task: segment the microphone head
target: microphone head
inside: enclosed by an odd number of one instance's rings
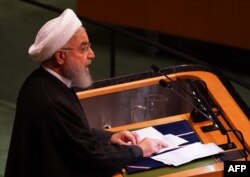
[[[169,87],[169,85],[164,79],[160,79],[159,82],[160,85],[164,87]]]
[[[161,69],[157,66],[153,64],[152,63],[151,68],[153,71],[154,72],[158,73],[160,70]]]

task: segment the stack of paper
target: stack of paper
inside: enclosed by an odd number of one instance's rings
[[[141,139],[145,138],[149,138],[158,139],[165,141],[168,146],[167,148],[163,148],[159,153],[161,153],[161,154],[151,157],[153,159],[157,161],[163,162],[165,164],[177,166],[182,164],[187,163],[193,160],[217,154],[224,151],[214,143],[204,144],[198,142],[181,147],[180,145],[189,142],[184,139],[174,135],[170,134],[164,135],[152,127],[148,127],[146,128],[141,129],[134,131],[134,132],[138,133]],[[163,152],[169,150],[174,149],[177,148],[176,150],[173,150],[169,152]],[[191,133],[193,132],[188,132]]]
[[[159,153],[169,150],[174,149],[179,147],[179,145],[189,142],[184,139],[179,137],[172,134],[170,134],[164,135],[155,129],[156,128],[150,127],[146,127],[148,128],[144,128],[134,131],[135,132],[138,134],[139,134],[141,140],[145,138],[150,138],[163,140],[168,146],[168,147],[161,149]]]
[[[164,163],[170,165],[178,166],[191,161],[195,159],[199,159],[200,158],[209,156],[217,154],[221,152],[223,152],[223,150],[215,144],[213,143],[206,144],[198,143],[194,143],[185,146],[179,149],[168,152],[151,157],[152,159],[163,162]]]

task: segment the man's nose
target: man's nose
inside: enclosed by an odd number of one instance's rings
[[[91,49],[93,48],[89,48],[88,55],[89,60],[90,59],[94,59],[95,58],[95,54],[93,50]]]

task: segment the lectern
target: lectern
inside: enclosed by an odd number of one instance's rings
[[[126,170],[118,172],[116,176],[125,176],[129,177],[136,176],[197,176],[223,176],[223,161],[228,160],[244,160],[249,157],[250,133],[249,110],[247,106],[239,96],[230,83],[221,73],[207,66],[193,65],[184,65],[161,69],[161,73],[148,72],[119,77],[105,80],[94,83],[93,88],[86,90],[78,91],[77,94],[81,104],[85,111],[89,120],[91,126],[97,128],[108,128],[108,131],[117,131],[127,129],[131,130],[151,126],[156,126],[181,121],[186,121],[193,130],[201,142],[206,143],[213,142],[218,145],[223,145],[229,142],[234,146],[225,149],[225,153],[207,158],[196,160],[187,164],[178,167],[166,166],[159,168],[151,169],[136,173],[129,174]],[[165,112],[157,117],[145,117],[145,109],[135,109],[139,106],[144,107],[147,95],[159,94],[164,96]],[[204,104],[197,103],[197,99],[202,98],[208,108],[211,109],[213,116],[202,116],[202,112],[207,115],[206,109],[203,108]],[[162,87],[158,82],[163,79],[170,85],[167,87]],[[200,95],[195,94],[190,82],[194,83]],[[227,132],[223,134],[220,129],[222,125]],[[218,120],[221,124],[220,126],[214,125]],[[163,75],[167,75],[170,79],[168,79]],[[243,135],[244,143],[242,139],[241,134]]]

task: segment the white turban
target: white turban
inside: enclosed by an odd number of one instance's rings
[[[48,59],[59,49],[64,46],[75,33],[82,25],[81,21],[79,19],[74,12],[70,9],[66,9],[60,16],[51,20],[44,24],[37,34],[34,44],[31,45],[28,52],[32,59],[33,60],[37,62],[42,62]]]

